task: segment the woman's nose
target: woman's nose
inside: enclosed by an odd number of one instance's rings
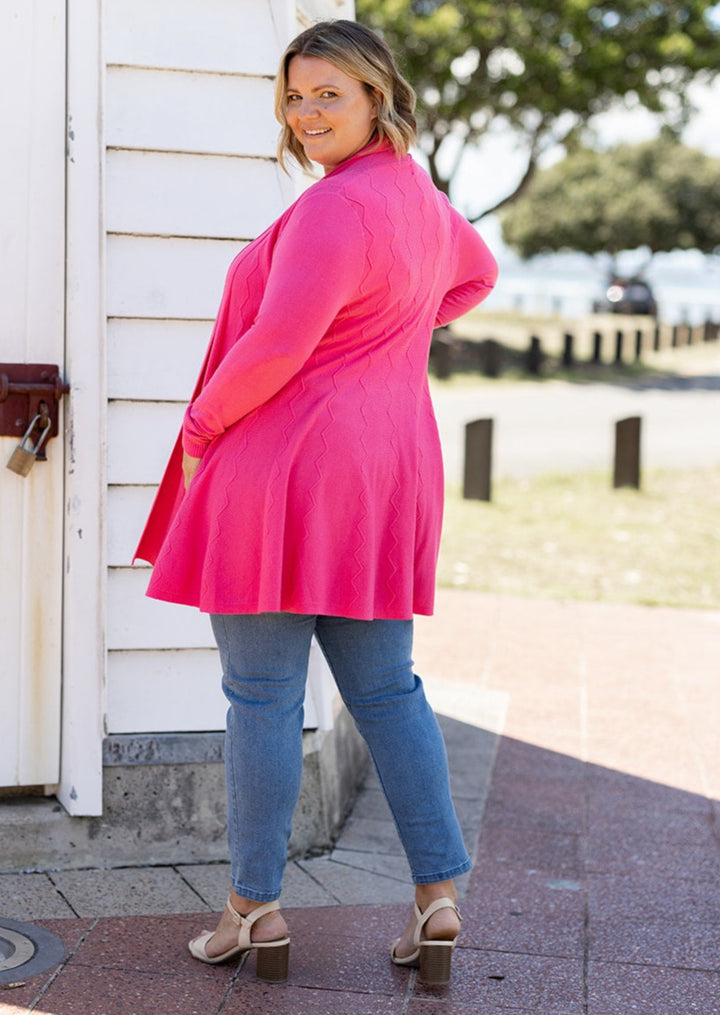
[[[308,118],[317,115],[318,110],[314,100],[312,97],[302,98],[298,111],[298,116],[301,118]]]

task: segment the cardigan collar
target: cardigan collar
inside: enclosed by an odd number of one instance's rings
[[[385,156],[390,155],[396,158],[400,158],[396,154],[395,150],[390,142],[386,140],[378,141],[374,135],[369,142],[360,150],[346,159],[335,167],[328,173],[324,175],[323,179],[328,179],[341,173],[350,167],[356,165],[362,160],[366,159],[371,156]]]

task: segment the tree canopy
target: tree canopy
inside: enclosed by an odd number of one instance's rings
[[[523,195],[501,213],[502,239],[524,258],[566,250],[593,254],[605,252],[611,255],[645,246],[652,253],[694,248],[708,255],[720,249],[720,160],[683,145],[667,133],[655,140],[634,145],[623,144],[604,152],[579,147],[549,169],[539,170]]]
[[[655,111],[676,131],[686,123],[690,110],[686,88],[699,75],[711,78],[720,66],[720,7],[715,0],[511,0],[462,0],[453,4],[435,0],[356,0],[357,19],[380,32],[398,56],[402,71],[417,91],[420,142],[436,185],[447,193],[465,147],[480,141],[494,126],[512,129],[527,154],[526,170],[501,201],[471,216],[474,221],[508,203],[524,190],[536,169],[539,156],[549,146],[567,140],[592,118],[620,100]]]

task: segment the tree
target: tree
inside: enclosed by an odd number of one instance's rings
[[[689,118],[688,85],[700,75],[710,80],[720,66],[720,6],[716,0],[487,0],[461,0],[456,4],[435,0],[356,0],[357,19],[380,32],[399,58],[403,72],[417,90],[420,139],[434,183],[446,193],[467,145],[475,145],[493,128],[511,129],[527,153],[525,172],[503,199],[471,216],[473,222],[513,201],[529,185],[543,151],[576,135],[591,117],[607,110],[619,100],[657,112],[672,129],[679,131]]]
[[[613,256],[621,251],[647,247],[651,254],[678,249],[696,249],[708,255],[720,249],[720,161],[681,144],[667,131],[655,140],[635,145],[624,144],[603,152],[579,147],[549,169],[539,170],[523,195],[501,213],[502,239],[525,259],[538,254],[569,250],[592,254],[605,252]]]

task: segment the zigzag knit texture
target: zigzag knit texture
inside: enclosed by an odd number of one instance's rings
[[[410,155],[400,159],[389,146],[369,146],[313,185],[232,263],[202,371],[184,421],[181,446],[202,462],[187,494],[183,495],[179,444],[171,458],[136,555],[156,564],[147,594],[155,598],[193,605],[209,613],[297,612],[367,619],[403,619],[432,612],[443,499],[443,475],[439,440],[428,387],[427,364],[432,330],[467,312],[492,290],[497,272],[495,261],[475,229],[451,207]]]

